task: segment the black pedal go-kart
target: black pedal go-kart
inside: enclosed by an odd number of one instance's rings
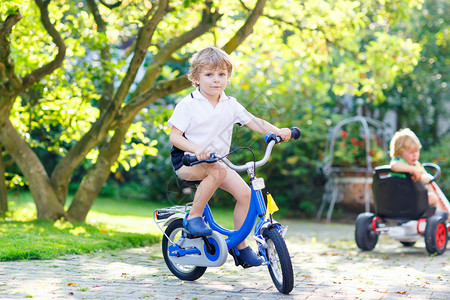
[[[355,238],[357,246],[364,251],[372,251],[378,242],[379,235],[385,234],[398,241],[406,247],[412,247],[420,238],[424,237],[427,253],[442,255],[446,249],[450,227],[447,222],[448,212],[442,211],[436,212],[436,207],[430,207],[428,203],[428,193],[424,184],[420,181],[414,182],[408,173],[392,172],[389,165],[375,167],[373,178],[372,188],[375,213],[365,212],[358,215],[355,226]],[[434,181],[440,176],[440,167],[430,162],[422,164],[426,169],[430,168],[434,169],[434,175],[430,182],[434,188],[438,188]],[[448,207],[448,201],[440,190],[441,207]]]

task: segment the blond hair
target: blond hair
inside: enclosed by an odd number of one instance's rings
[[[413,131],[407,128],[405,128],[397,131],[394,135],[390,143],[390,154],[391,158],[397,157],[401,157],[405,150],[413,150],[415,151],[421,149],[422,145],[421,145],[420,141]]]
[[[214,46],[210,46],[201,50],[193,55],[190,68],[188,74],[188,78],[192,83],[193,86],[198,87],[197,81],[198,77],[204,67],[208,68],[215,69],[222,68],[228,70],[228,78],[230,77],[232,72],[233,66],[230,58],[228,54],[224,51]]]

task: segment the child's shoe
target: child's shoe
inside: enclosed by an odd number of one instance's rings
[[[244,262],[250,266],[260,266],[264,261],[264,259],[256,254],[251,248],[252,247],[248,246],[246,248],[238,250],[239,252],[239,258],[243,260]]]
[[[189,220],[187,220],[187,214],[183,221],[183,225],[192,235],[205,236],[209,236],[213,234],[212,229],[207,226],[204,221],[202,217],[196,217]]]

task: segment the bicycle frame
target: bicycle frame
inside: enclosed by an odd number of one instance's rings
[[[236,266],[240,265],[245,268],[252,267],[241,258],[236,246],[242,243],[249,235],[254,227],[254,237],[258,246],[259,252],[268,267],[270,275],[277,289],[284,294],[290,293],[294,284],[294,277],[289,253],[283,238],[286,232],[287,228],[273,220],[271,215],[267,219],[266,212],[271,213],[271,205],[267,210],[262,192],[264,188],[264,179],[255,177],[255,169],[265,164],[268,160],[274,144],[281,142],[281,138],[271,133],[266,136],[267,145],[264,157],[258,161],[254,160],[243,165],[235,165],[226,158],[230,153],[222,157],[217,157],[213,154],[209,159],[200,161],[193,157],[183,156],[183,163],[188,166],[198,163],[212,163],[222,160],[227,166],[236,171],[247,171],[250,178],[250,188],[251,192],[249,207],[243,223],[238,230],[230,230],[223,227],[215,221],[209,205],[207,203],[202,214],[204,219],[212,230],[212,234],[208,236],[199,236],[191,235],[185,228],[182,221],[190,210],[190,203],[185,206],[176,206],[153,211],[153,216],[155,223],[164,234],[162,245],[164,259],[170,271],[180,279],[192,281],[202,277],[207,267],[218,267],[224,264],[229,253],[234,258]],[[291,133],[293,138],[298,139],[301,134],[300,129],[293,127]],[[168,228],[164,231],[159,224],[163,222]]]
[[[206,206],[203,215],[210,227],[212,229],[227,237],[226,242],[229,250],[235,247],[243,241],[245,240],[252,230],[258,217],[260,218],[254,230],[255,237],[257,237],[262,226],[270,221],[264,219],[266,212],[266,208],[261,190],[254,190],[252,185],[250,185],[251,191],[251,196],[250,203],[248,211],[246,218],[244,222],[240,228],[236,230],[231,230],[224,228],[217,223],[214,219],[209,205]]]

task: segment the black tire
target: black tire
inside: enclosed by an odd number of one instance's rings
[[[358,215],[355,225],[355,240],[357,245],[361,250],[365,251],[369,251],[373,250],[377,243],[378,239],[378,235],[372,228],[372,221],[375,216],[373,213],[366,212]]]
[[[289,253],[284,240],[276,228],[272,227],[264,231],[263,235],[265,238],[268,246],[265,250],[265,253],[269,261],[268,269],[272,279],[278,291],[284,294],[288,294],[292,291],[294,283],[294,278],[292,264]]]
[[[434,215],[427,220],[427,224],[425,230],[425,240],[426,248],[429,254],[437,254],[439,255],[445,252],[448,240],[448,234],[445,219],[440,215]]]
[[[199,278],[204,274],[207,268],[205,267],[192,266],[173,264],[169,259],[169,251],[168,253],[169,241],[167,236],[174,242],[176,242],[180,236],[186,236],[186,233],[182,224],[182,220],[179,219],[172,222],[167,228],[163,237],[162,244],[162,250],[165,262],[170,271],[177,277],[182,280],[191,281],[197,280]]]
[[[414,246],[416,242],[412,242],[402,241],[400,242],[403,246],[408,247],[412,247]]]

